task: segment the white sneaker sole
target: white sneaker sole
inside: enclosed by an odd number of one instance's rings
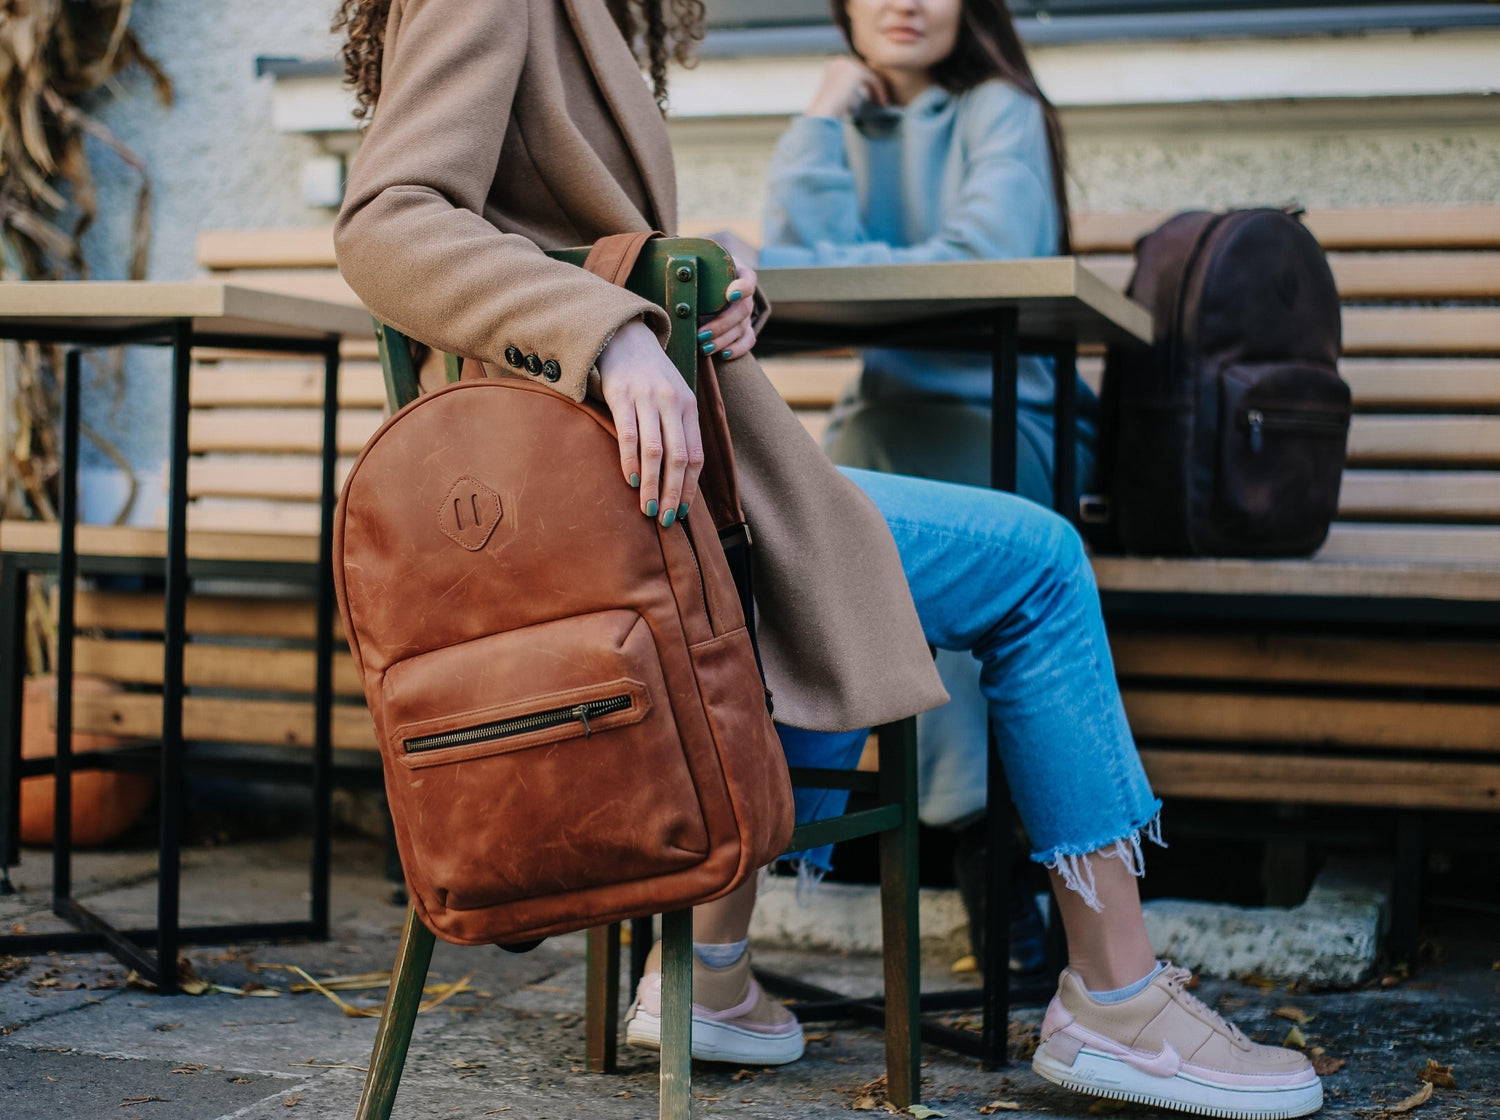
[[[1216,1085],[1182,1072],[1166,1079],[1141,1072],[1120,1059],[1084,1047],[1069,1067],[1038,1049],[1032,1063],[1034,1071],[1051,1082],[1074,1091],[1124,1101],[1136,1102],[1231,1120],[1291,1120],[1317,1111],[1324,1103],[1321,1081],[1291,1088],[1253,1089]]]
[[[804,1042],[800,1028],[794,1035],[771,1036],[721,1023],[700,1020],[695,1018],[692,1024],[692,1057],[698,1060],[734,1063],[744,1065],[778,1065],[794,1062],[803,1056]],[[658,1016],[638,1009],[627,1024],[626,1043],[653,1050],[661,1050],[661,1022]]]

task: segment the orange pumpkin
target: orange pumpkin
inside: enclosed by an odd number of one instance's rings
[[[75,847],[96,847],[110,842],[133,826],[150,804],[155,793],[155,779],[151,774],[125,771],[79,770],[72,775],[72,842]],[[22,758],[53,758],[56,744],[53,706],[56,689],[55,676],[30,677],[25,683],[23,701]],[[24,778],[21,784],[20,838],[27,845],[51,845],[53,838],[55,779],[49,775]],[[113,736],[75,732],[71,740],[74,756],[118,748],[123,740]],[[79,676],[74,679],[74,700],[120,691],[116,684],[97,678]]]

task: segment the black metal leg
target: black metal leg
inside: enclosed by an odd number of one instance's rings
[[[165,597],[163,703],[160,767],[159,869],[157,931],[157,984],[162,993],[176,993],[180,913],[180,835],[183,791],[183,720],[185,623],[188,586],[187,559],[187,485],[189,397],[193,337],[191,320],[180,320],[173,325]]]
[[[310,919],[316,939],[328,937],[330,900],[332,724],[333,688],[333,524],[336,492],[337,442],[340,360],[339,339],[332,339],[324,356],[324,392],[322,419],[319,560],[317,583],[315,730],[312,779],[313,841],[310,895]]]
[[[1054,447],[1053,502],[1054,510],[1074,523],[1078,521],[1076,497],[1077,488],[1076,467],[1077,388],[1076,362],[1077,344],[1059,348],[1054,354]]]
[[[655,927],[653,917],[647,916],[631,920],[630,963],[630,990],[633,994],[645,973],[646,961],[655,939]]]
[[[1018,311],[1012,307],[997,311],[993,337],[992,364],[993,390],[991,460],[991,484],[993,488],[1009,491],[1015,491],[1017,474],[1018,344]]]
[[[71,893],[73,659],[77,566],[77,487],[80,392],[82,357],[80,350],[70,348],[65,357],[62,399],[62,432],[59,519],[58,601],[55,721],[56,734],[53,839],[52,900],[54,912],[64,916]]]
[[[19,862],[21,732],[25,669],[26,573],[8,556],[0,554],[0,895],[14,894],[14,889],[7,870]]]
[[[1420,935],[1419,914],[1423,875],[1424,847],[1423,815],[1417,810],[1398,810],[1396,816],[1396,862],[1392,898],[1392,912],[1389,955],[1394,962],[1403,962],[1415,967],[1417,961]]]
[[[1010,798],[1008,786],[1000,760],[994,731],[992,726],[988,732],[987,754],[986,841],[989,870],[988,889],[984,893],[983,982],[981,1040],[981,1061],[985,1069],[999,1069],[1007,1064],[1007,1039],[1010,996],[1010,934],[1008,906],[1012,840],[1010,822]]]

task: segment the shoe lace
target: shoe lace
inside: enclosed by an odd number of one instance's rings
[[[1247,1050],[1251,1045],[1250,1041],[1237,1026],[1192,994],[1187,988],[1193,976],[1190,969],[1170,965],[1163,973],[1164,982],[1168,989],[1193,1011],[1208,1021],[1211,1025],[1227,1034],[1235,1045]]]

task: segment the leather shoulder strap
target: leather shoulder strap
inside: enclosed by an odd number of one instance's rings
[[[654,230],[604,236],[594,243],[583,265],[585,269],[616,285],[624,286],[646,243],[655,238],[663,236],[660,232]]]

